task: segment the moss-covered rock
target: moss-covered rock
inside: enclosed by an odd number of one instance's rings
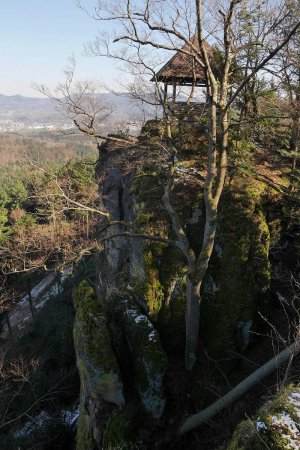
[[[159,335],[146,315],[142,314],[133,301],[129,299],[119,301],[118,313],[118,317],[128,344],[133,371],[134,382],[145,410],[155,419],[160,418],[163,413],[165,405],[165,400],[163,386],[163,378],[166,370],[167,362],[165,353],[161,345]]]
[[[266,404],[259,410],[255,419],[250,419],[239,424],[230,443],[226,447],[227,450],[263,450],[267,448],[274,450],[295,450],[300,448],[300,425],[299,421],[300,413],[300,387],[295,385],[291,385],[282,392],[274,399]]]
[[[78,423],[77,427],[76,444],[76,450],[95,450],[96,446],[96,443],[93,437],[93,432],[90,417],[81,405],[80,410]]]
[[[113,417],[110,420],[104,434],[103,441],[103,450],[117,448],[121,448],[125,450],[138,450],[138,447],[135,442],[136,440],[138,426],[141,426],[144,417],[136,401],[133,400],[128,402],[124,408]]]
[[[266,315],[268,300],[268,290],[270,285],[271,269],[268,257],[270,238],[270,234],[261,203],[260,196],[261,187],[248,186],[249,181],[245,179],[243,186],[238,189],[225,193],[219,214],[219,225],[213,254],[208,271],[203,284],[201,322],[202,336],[209,354],[216,358],[224,358],[224,352],[236,349],[242,351],[249,345],[251,332],[255,327],[258,311]]]
[[[134,282],[132,288],[133,295],[137,297],[139,301],[145,304],[148,313],[153,320],[155,320],[162,306],[164,294],[163,293],[163,288],[160,281],[159,272],[157,261],[158,255],[155,255],[153,248],[155,246],[148,244],[144,246],[143,253],[143,266],[144,277],[141,279]]]
[[[81,384],[80,407],[80,419],[77,440],[77,450],[89,448],[83,445],[88,436],[87,442],[91,442],[91,433],[94,440],[94,445],[100,445],[103,430],[111,416],[124,405],[123,388],[118,364],[111,346],[111,340],[102,308],[96,297],[92,288],[84,280],[74,292],[74,302],[76,310],[76,317],[74,327],[74,341]]]
[[[186,261],[182,252],[174,246],[169,246],[164,249],[161,258],[159,268],[159,275],[164,294],[162,306],[159,313],[157,326],[164,346],[170,354],[184,355],[185,331],[186,294],[186,276],[187,268]]]

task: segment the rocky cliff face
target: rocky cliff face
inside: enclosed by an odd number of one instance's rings
[[[103,241],[103,249],[94,259],[95,274],[79,285],[75,293],[76,319],[74,338],[81,383],[80,414],[77,442],[77,450],[108,448],[116,443],[143,441],[143,429],[158,425],[168,407],[164,376],[169,365],[182,360],[184,349],[185,279],[187,269],[184,258],[179,250],[165,243],[124,235],[130,225],[135,234],[153,234],[172,239],[173,233],[169,220],[162,204],[162,198],[166,167],[165,157],[157,136],[160,128],[144,129],[140,146],[115,147],[107,144],[102,148],[102,157],[98,165],[100,205],[107,209],[114,224],[102,232],[101,236],[118,235]],[[244,175],[237,175],[225,190],[219,214],[218,233],[214,252],[203,290],[201,338],[210,357],[219,359],[229,350],[243,351],[250,343],[250,330],[255,329],[259,311],[267,311],[270,280],[270,266],[268,258],[270,232],[265,213],[268,191],[267,185]],[[201,147],[201,137],[193,140],[191,130],[179,157],[174,202],[196,253],[200,249],[204,218],[202,191],[203,180],[194,177],[195,166],[200,172],[206,158],[199,162],[198,155],[205,152]],[[144,421],[144,426],[139,422],[142,416]]]

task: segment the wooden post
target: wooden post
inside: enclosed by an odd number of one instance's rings
[[[173,87],[172,102],[172,108],[173,110],[175,105],[176,99],[176,90],[177,84],[176,86],[176,81],[173,81]]]
[[[164,106],[163,117],[166,118],[167,116],[166,109],[167,111],[168,105],[168,86],[166,81],[164,84]]]

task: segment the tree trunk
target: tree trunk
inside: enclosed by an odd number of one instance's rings
[[[10,337],[12,338],[13,336],[12,329],[9,316],[8,311],[5,311],[5,317],[9,333]]]
[[[196,353],[198,346],[199,327],[200,317],[200,299],[201,301],[200,292],[200,283],[194,284],[189,274],[187,278],[186,291],[186,299],[187,303],[186,312],[186,335],[185,358],[185,366],[187,370],[191,370],[196,360]]]
[[[250,390],[250,389],[269,375],[283,363],[292,356],[300,352],[300,339],[297,339],[294,343],[270,360],[240,383],[233,389],[214,403],[198,413],[191,416],[185,420],[179,430],[179,435],[182,435],[194,429],[210,419],[237,400]]]
[[[217,224],[217,212],[208,207],[206,209],[206,221],[202,248],[199,256],[194,268],[190,268],[190,273],[187,278],[186,298],[187,300],[186,323],[186,336],[185,359],[186,369],[191,371],[196,360],[196,355],[198,347],[200,319],[200,303],[201,299],[200,292],[203,280],[206,273],[211,255],[213,250]]]
[[[292,161],[292,173],[294,173],[296,169],[297,163],[298,148],[299,142],[299,121],[300,119],[298,114],[297,116],[293,118],[292,129],[290,143],[290,151],[294,153],[294,155]]]

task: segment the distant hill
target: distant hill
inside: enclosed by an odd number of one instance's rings
[[[67,128],[71,126],[72,122],[63,116],[53,101],[47,98],[37,98],[25,97],[20,95],[8,96],[0,94],[0,131],[18,131],[30,129],[38,129]],[[106,103],[112,103],[116,107],[111,119],[111,126],[114,123],[130,121],[139,121],[142,116],[141,112],[137,104],[133,104],[128,98],[109,93],[101,93],[96,95]]]

